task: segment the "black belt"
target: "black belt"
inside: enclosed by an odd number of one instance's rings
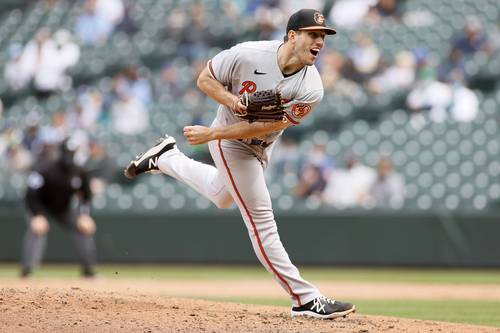
[[[251,139],[249,142],[243,139],[240,139],[238,140],[247,144],[253,145],[257,145],[262,147],[265,148],[272,144],[272,142],[267,142],[263,140],[255,139]]]

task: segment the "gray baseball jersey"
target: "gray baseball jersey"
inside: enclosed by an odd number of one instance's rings
[[[284,76],[279,67],[277,54],[279,47],[284,43],[280,41],[253,41],[239,44],[218,54],[208,62],[208,67],[212,76],[224,85],[235,95],[240,95],[247,91],[248,93],[275,88],[280,90],[285,107],[286,117],[292,124],[297,125],[319,104],[323,96],[323,87],[321,78],[315,66],[306,66],[291,75]],[[222,125],[228,125],[245,120],[239,118],[226,106],[220,105],[217,114],[216,123]],[[283,130],[254,139],[262,140],[268,144],[273,142],[282,134]],[[266,163],[269,157],[263,150],[262,158]]]
[[[321,295],[320,291],[313,285],[301,277],[299,271],[292,263],[280,239],[272,208],[271,198],[265,181],[264,170],[273,147],[272,143],[281,135],[281,131],[249,140],[225,140],[209,141],[209,147],[215,166],[202,163],[189,158],[175,148],[161,155],[158,161],[158,166],[160,170],[186,184],[210,200],[219,208],[227,208],[233,201],[237,204],[249,233],[249,236],[258,259],[289,295],[294,306],[303,305]],[[224,85],[235,95],[241,94],[246,91],[250,93],[260,90],[279,88],[286,103],[286,117],[294,124],[298,124],[317,106],[323,95],[323,89],[319,73],[314,66],[305,67],[293,74],[285,77],[279,68],[277,54],[282,41],[263,41],[242,43],[220,53],[207,63],[213,77]],[[229,125],[245,120],[236,117],[230,109],[220,105],[215,121],[212,126]]]

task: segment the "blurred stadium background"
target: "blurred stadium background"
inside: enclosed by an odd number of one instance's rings
[[[282,237],[293,258],[302,263],[500,266],[500,159],[500,8],[497,0],[313,0],[306,5],[322,10],[339,34],[328,40],[318,62],[326,93],[322,105],[299,126],[288,130],[274,153],[267,177]],[[301,1],[74,0],[0,1],[0,129],[0,175],[1,261],[18,260],[23,228],[23,194],[29,169],[42,159],[51,158],[58,143],[70,135],[80,140],[79,160],[93,173],[93,213],[98,224],[98,255],[101,261],[256,262],[237,211],[220,212],[202,197],[166,176],[146,176],[130,182],[122,176],[122,169],[134,155],[148,148],[163,132],[176,136],[181,150],[198,160],[211,161],[206,146],[189,147],[182,137],[182,127],[189,124],[210,124],[217,106],[196,88],[196,77],[211,56],[241,41],[260,39],[282,39],[288,15],[304,5]],[[47,253],[48,260],[71,260],[75,255],[66,249],[67,241],[54,230]]]

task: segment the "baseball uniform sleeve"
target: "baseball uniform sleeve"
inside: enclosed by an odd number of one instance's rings
[[[285,104],[285,116],[292,124],[297,125],[309,114],[318,106],[321,101],[323,97],[323,89],[319,89],[306,92],[306,94],[299,96],[291,101]]]
[[[210,60],[209,60],[207,65],[210,73],[212,77],[222,83],[223,85],[228,86],[231,84],[233,74],[237,65],[239,52],[238,51],[239,46],[237,45],[233,47],[220,52]]]

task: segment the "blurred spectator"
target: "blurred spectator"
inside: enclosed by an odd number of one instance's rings
[[[193,124],[204,125],[211,125],[209,124],[203,124],[203,116],[206,111],[203,107],[204,97],[199,89],[192,88],[188,88],[185,92],[181,102],[186,109],[192,115],[193,119]]]
[[[89,158],[90,154],[90,139],[88,134],[86,131],[79,129],[72,131],[70,136],[71,142],[76,148],[74,148],[74,155],[73,160],[76,166],[82,167],[86,164]]]
[[[127,3],[124,8],[123,17],[120,22],[116,27],[116,31],[122,31],[129,35],[132,35],[139,31],[140,29],[138,25],[132,18],[132,13],[135,9],[136,10],[134,6],[138,6],[137,5],[136,3]]]
[[[18,154],[19,161],[12,161],[12,160],[20,149],[16,147],[18,147],[22,141],[22,132],[12,124],[7,124],[2,130],[0,134],[0,166],[6,170],[10,170],[14,167],[13,163],[22,166],[24,159],[23,160],[24,154]]]
[[[35,70],[33,84],[38,93],[39,96],[46,96],[52,92],[62,87],[64,78],[63,66],[59,62],[57,48],[55,41],[51,38],[50,31],[45,28],[41,28],[37,34],[36,40],[29,43],[26,47],[25,51],[35,64]]]
[[[37,156],[37,160],[43,161],[48,160],[52,160],[57,156],[58,152],[58,148],[63,140],[68,137],[70,133],[70,129],[67,122],[67,117],[65,113],[61,111],[53,113],[50,125],[43,126],[40,130],[40,138],[41,146],[39,156]]]
[[[317,64],[323,75],[322,77],[323,85],[325,90],[334,90],[334,86],[342,79],[341,71],[345,63],[345,59],[341,53],[332,51],[326,48],[322,52],[319,60]]]
[[[23,140],[23,132],[11,124],[7,124],[2,130],[0,136],[0,169],[11,171],[18,171],[20,172],[28,170],[31,166],[32,162],[32,158],[30,152],[24,146],[22,142]]]
[[[59,29],[61,30],[56,31],[53,37],[56,44],[58,59],[61,67],[65,70],[76,65],[80,58],[80,47],[74,40],[72,35],[69,31],[64,29]]]
[[[171,10],[168,14],[166,25],[166,32],[168,37],[177,37],[182,36],[183,31],[189,26],[189,19],[187,11],[181,8],[177,7]]]
[[[14,90],[18,90],[27,87],[32,79],[34,74],[34,63],[30,64],[27,54],[23,50],[22,45],[18,44],[12,44],[8,49],[9,59],[5,66],[4,71],[4,76],[7,83],[10,88]]]
[[[288,17],[295,12],[305,7],[318,10],[318,11],[323,12],[325,8],[328,1],[324,0],[307,0],[307,6],[304,6],[304,1],[300,0],[280,0],[280,7],[285,17]]]
[[[118,25],[122,20],[124,16],[125,12],[125,7],[122,0],[97,0],[95,6],[97,15],[98,15],[108,22],[114,27]]]
[[[141,133],[149,127],[149,112],[148,107],[152,100],[152,90],[149,81],[139,74],[138,68],[134,65],[130,65],[115,76],[113,80],[111,90],[104,99],[102,108],[103,114],[101,118],[103,122],[110,121],[113,128],[120,133],[135,134]]]
[[[357,82],[364,82],[376,73],[379,68],[381,58],[380,52],[376,44],[375,44],[370,36],[364,33],[358,33],[355,37],[355,44],[348,52],[348,56],[352,65],[352,70],[348,77]]]
[[[174,98],[182,96],[183,90],[181,85],[181,81],[178,69],[177,67],[169,63],[167,63],[163,68],[160,76],[156,82],[156,90],[158,94],[162,99],[169,98]]]
[[[24,49],[22,65],[31,78],[33,78],[35,89],[37,89],[42,96],[60,87],[62,79],[60,68],[57,58],[57,50],[55,42],[50,35],[50,31],[46,28],[42,28],[37,31],[35,38],[28,42],[28,43]]]
[[[428,9],[418,8],[420,9],[414,9],[409,11],[405,11],[402,18],[402,23],[408,27],[428,27],[434,25],[438,18],[433,15]]]
[[[188,25],[188,29],[184,29],[182,34],[176,38],[180,44],[178,48],[181,56],[185,57],[188,61],[192,61],[198,58],[204,57],[209,47],[208,43],[210,38],[207,34],[209,27],[209,19],[207,15],[207,10],[203,3],[194,3],[190,9],[190,21]]]
[[[299,182],[295,189],[295,194],[300,198],[305,199],[312,196],[318,199],[321,199],[321,194],[326,186],[326,180],[333,169],[335,165],[334,161],[326,152],[326,148],[324,144],[314,144],[312,148],[307,153],[305,157],[306,162],[301,171],[300,170]]]
[[[377,167],[377,177],[375,181],[372,185],[369,192],[370,199],[376,207],[389,208],[397,208],[401,207],[404,201],[405,189],[404,179],[401,175],[395,172],[391,159],[384,156],[379,159]]]
[[[138,99],[146,106],[150,105],[152,101],[152,90],[151,86],[149,82],[144,76],[140,74],[141,70],[144,72],[145,68],[140,69],[134,65],[128,65],[117,78],[116,89],[119,91],[125,90],[133,97]]]
[[[18,143],[12,143],[7,149],[4,157],[8,163],[4,166],[7,170],[21,172],[29,170],[32,164],[32,157],[29,151],[24,148],[22,144]]]
[[[83,168],[88,172],[90,179],[90,189],[94,195],[103,193],[108,183],[114,180],[116,165],[109,157],[103,145],[97,141],[91,140],[89,143],[89,156]]]
[[[381,20],[391,18],[395,20],[400,21],[402,16],[400,2],[399,0],[378,0],[376,4],[370,8],[368,13],[365,18],[365,21],[369,23],[374,25],[379,24]]]
[[[432,58],[429,49],[425,47],[419,47],[415,49],[414,48],[413,52],[416,64],[416,72],[419,73],[422,69],[430,67],[433,67],[435,62]]]
[[[297,185],[294,190],[295,195],[299,198],[306,199],[312,197],[320,199],[322,193],[326,186],[326,181],[323,175],[322,171],[320,167],[312,164],[307,164],[303,169],[300,174],[299,181]]]
[[[473,121],[477,116],[479,112],[479,101],[476,95],[472,90],[465,86],[461,80],[457,80],[452,83],[452,89],[453,99],[452,104],[449,111],[452,118],[457,121],[462,122],[466,122]]]
[[[149,81],[141,75],[140,76],[138,67],[134,65],[130,65],[126,67],[114,77],[110,93],[106,97],[104,104],[104,109],[106,109],[121,95],[126,94],[136,99],[145,107],[149,106],[153,99],[152,89]]]
[[[79,46],[71,40],[71,34],[65,30],[59,30],[52,39],[49,29],[41,28],[37,33],[35,38],[29,42],[23,50],[20,44],[15,44],[10,47],[9,52],[11,57],[5,68],[5,78],[11,88],[15,90],[21,89],[25,87],[33,80],[33,85],[37,92],[41,96],[45,96],[56,90],[67,90],[71,85],[71,79],[64,73],[68,68],[75,65],[78,62],[80,54]]]
[[[459,51],[466,56],[470,56],[479,51],[483,51],[489,54],[493,51],[490,43],[485,32],[483,31],[480,20],[476,17],[468,17],[464,30],[462,34],[456,37],[452,44],[452,48]]]
[[[465,63],[463,54],[458,48],[452,48],[449,52],[447,57],[439,66],[437,70],[438,74],[438,79],[443,82],[449,82],[454,77],[461,76],[459,77],[466,78]]]
[[[353,28],[362,23],[365,17],[368,13],[371,7],[377,3],[377,0],[336,0],[329,14],[329,19],[333,22],[335,26]]]
[[[327,184],[322,196],[324,202],[337,208],[347,208],[351,207],[362,206],[366,204],[369,197],[369,191],[376,178],[376,172],[371,168],[360,163],[358,159],[353,154],[347,154],[345,158],[345,168],[334,169],[330,174],[327,180]]]
[[[451,104],[453,96],[451,88],[447,84],[437,81],[434,68],[428,67],[420,70],[418,74],[419,79],[416,85],[407,97],[407,104],[410,110],[415,114],[420,114],[423,112],[427,112],[433,121],[443,121],[447,115],[447,109]]]
[[[306,159],[307,163],[312,165],[318,167],[321,172],[322,177],[326,178],[329,174],[335,167],[335,162],[331,156],[327,154],[325,144],[321,144],[315,143],[311,149],[309,149],[306,155]]]
[[[337,95],[346,96],[352,99],[359,95],[361,92],[361,86],[355,82],[347,78],[350,74],[345,72],[349,70],[346,66],[347,61],[341,53],[330,51],[326,48],[320,56],[320,62],[318,65],[321,70],[323,83],[325,91]]]
[[[109,37],[113,30],[113,23],[109,18],[103,17],[97,9],[97,0],[86,0],[82,14],[77,19],[75,27],[75,34],[80,41],[85,44],[96,44],[105,42]]]
[[[103,96],[97,89],[89,88],[84,88],[79,94],[76,101],[68,114],[68,124],[71,129],[82,129],[90,133],[94,133],[96,130],[100,119],[103,106]]]
[[[33,155],[34,159],[37,159],[37,156],[41,153],[42,145],[40,131],[40,116],[36,113],[30,113],[26,116],[25,123],[25,128],[23,137],[22,142],[23,146]]]
[[[255,11],[254,16],[255,21],[257,24],[257,29],[259,32],[257,39],[262,40],[268,40],[276,38],[280,39],[285,32],[277,31],[286,24],[285,19],[286,21],[287,17],[283,12],[280,6],[280,0],[262,0],[259,4]],[[278,33],[282,34],[278,37],[274,36]]]
[[[29,80],[33,79],[33,86],[40,97],[46,96],[57,90],[66,90],[71,87],[71,79],[65,73],[68,68],[75,65],[78,61],[80,52],[77,44],[71,41],[71,35],[66,30],[59,30],[52,39],[50,32],[47,28],[41,28],[37,33],[35,39],[31,40],[26,46],[21,56],[18,56],[17,61],[13,63],[13,68],[8,70],[19,70],[21,79],[10,81],[14,88],[21,88],[25,86]]]
[[[149,128],[149,113],[142,101],[126,90],[120,90],[118,93],[118,99],[113,102],[111,109],[111,119],[114,130],[121,134],[135,135],[143,132]]]
[[[291,175],[294,177],[299,173],[299,169],[300,155],[298,146],[296,141],[289,137],[281,137],[279,141],[275,145],[273,149],[273,158],[270,163],[269,168],[270,171],[269,174],[272,178],[278,175],[281,177],[286,177],[287,175]]]
[[[41,128],[41,137],[44,142],[52,143],[57,144],[61,143],[65,138],[69,136],[70,130],[67,120],[67,115],[62,111],[57,111],[59,112],[54,112],[51,118],[51,123]]]
[[[250,11],[248,12],[248,16],[242,15],[249,6],[249,4],[245,1],[221,0],[220,5],[223,12],[223,15],[233,27],[238,25],[246,30],[250,29],[246,26],[249,24],[246,22],[252,19]]]
[[[412,54],[407,51],[400,51],[395,58],[395,63],[384,71],[369,81],[368,86],[370,92],[380,94],[405,89],[409,88],[414,83],[416,72],[415,65],[415,60]]]

